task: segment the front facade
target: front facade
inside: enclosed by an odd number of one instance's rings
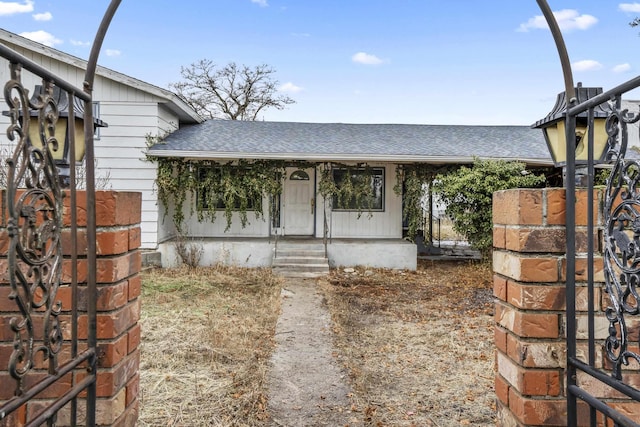
[[[202,264],[222,262],[250,266],[270,266],[279,242],[295,239],[308,239],[324,242],[330,265],[416,269],[418,247],[405,238],[403,223],[403,191],[404,173],[416,165],[429,164],[438,167],[453,164],[471,164],[477,157],[523,161],[530,165],[548,166],[550,161],[541,132],[522,126],[490,127],[472,126],[376,125],[221,121],[211,120],[198,125],[186,127],[170,135],[160,144],[151,147],[148,154],[159,159],[170,159],[187,164],[190,171],[199,168],[249,167],[253,164],[273,164],[281,178],[281,191],[276,195],[263,193],[261,202],[248,207],[244,225],[239,211],[232,211],[230,222],[224,217],[222,204],[212,220],[201,213],[206,189],[189,191],[180,212],[181,231],[175,225],[175,206],[170,201],[161,227],[159,248],[163,256],[163,266],[178,263],[174,240],[185,237],[204,248]],[[365,197],[328,195],[324,189],[327,183],[336,187],[362,184],[370,190]]]
[[[177,231],[173,218],[174,207],[170,206],[161,224],[160,243],[159,248],[163,258],[162,265],[174,265],[177,261],[174,240],[182,234],[191,241],[204,247],[201,264],[228,263],[252,267],[270,266],[279,243],[291,239],[316,241],[325,244],[330,266],[352,266],[359,265],[375,267],[416,269],[417,251],[416,245],[403,238],[402,215],[402,195],[395,192],[397,164],[388,162],[367,163],[367,176],[364,168],[355,163],[337,165],[332,162],[298,162],[294,165],[284,166],[281,193],[275,197],[264,194],[258,218],[253,207],[248,208],[246,225],[242,225],[240,211],[234,211],[230,223],[225,219],[223,209],[217,210],[215,220],[199,218],[198,199],[202,194],[189,193],[182,207],[184,225],[181,233]],[[335,198],[322,196],[320,189],[323,171],[330,167],[334,177],[340,177],[349,170],[354,179],[366,179],[371,183],[373,197],[357,205],[352,201],[341,206]]]

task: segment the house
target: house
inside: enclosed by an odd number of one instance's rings
[[[186,124],[195,124],[204,120],[173,93],[169,91],[103,67],[98,67],[94,84],[94,115],[107,123],[109,127],[101,128],[95,136],[96,177],[108,178],[107,189],[127,191],[137,191],[142,193],[142,218],[141,229],[142,249],[156,249],[158,242],[158,220],[157,195],[154,189],[156,170],[155,164],[143,161],[148,136],[164,135]],[[87,61],[32,41],[7,31],[0,29],[0,42],[55,73],[78,87],[82,87]],[[23,85],[33,93],[35,85],[43,84],[24,71],[22,79]],[[0,63],[0,79],[5,82],[9,80],[8,60],[2,59]],[[0,124],[8,124],[8,117],[0,116]],[[0,140],[0,146],[9,144],[5,138]]]
[[[174,93],[106,68],[98,66],[94,88],[94,114],[109,125],[95,135],[96,177],[108,177],[108,189],[142,192],[142,248],[162,254],[162,264],[168,266],[176,264],[176,239],[185,234],[203,247],[202,264],[224,262],[247,266],[269,266],[288,240],[295,238],[319,242],[331,265],[368,265],[373,267],[416,268],[416,245],[404,239],[402,207],[404,198],[396,177],[410,166],[422,164],[440,165],[471,163],[475,157],[525,161],[531,165],[545,166],[551,163],[541,132],[525,126],[435,126],[423,125],[288,123],[269,122],[205,121]],[[250,204],[245,200],[218,200],[214,191],[188,195],[179,210],[185,225],[180,232],[171,218],[179,209],[158,199],[162,195],[155,185],[159,163],[146,161],[146,154],[161,159],[177,159],[202,166],[207,180],[216,177],[214,169],[230,164],[242,177],[259,164],[280,165],[278,181],[283,189],[275,195],[262,194]],[[82,86],[86,61],[0,29],[0,41],[77,86]],[[356,197],[323,196],[323,176],[343,186],[356,184],[371,193],[360,200]],[[23,83],[28,89],[42,83],[25,73]],[[214,211],[221,210],[215,220],[201,211],[206,203]],[[164,140],[147,151],[150,138],[168,135]],[[9,68],[6,61],[0,65],[0,76],[7,82]],[[8,124],[8,119],[0,115],[0,122]]]
[[[203,179],[203,169],[215,169],[225,166],[247,168],[270,161],[282,169],[282,191],[275,199],[262,194],[262,203],[258,203],[261,216],[247,215],[243,225],[240,211],[232,212],[227,221],[219,215],[212,221],[202,214],[207,188],[184,195],[186,202],[177,210],[184,225],[181,231],[170,218],[176,213],[174,205],[164,207],[168,213],[159,230],[159,249],[163,255],[163,265],[175,262],[173,239],[183,233],[203,247],[202,263],[228,262],[251,266],[271,265],[274,251],[278,252],[278,242],[303,238],[325,243],[326,254],[332,266],[365,266],[416,269],[416,245],[403,238],[403,196],[398,178],[406,168],[416,164],[444,165],[470,163],[476,158],[519,160],[533,166],[550,166],[551,160],[541,132],[526,126],[464,126],[261,122],[210,120],[200,124],[182,127],[151,148],[148,154],[159,159],[172,159],[198,169],[196,179]],[[323,197],[323,180],[328,175],[338,188],[347,178],[363,183],[372,191],[358,203],[354,199],[340,200],[335,196]]]

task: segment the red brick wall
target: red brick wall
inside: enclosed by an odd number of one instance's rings
[[[565,293],[566,271],[565,212],[565,189],[517,189],[496,192],[493,200],[494,236],[494,271],[496,367],[495,384],[498,412],[498,426],[566,426],[566,339],[564,327],[566,319]],[[582,360],[587,353],[586,324],[588,299],[586,286],[587,218],[587,192],[579,189],[576,193],[576,302],[578,335],[577,354]],[[578,384],[600,398],[608,399],[611,405],[620,407],[640,421],[640,407],[635,403],[615,401],[612,391],[583,374],[578,374]],[[606,295],[597,285],[594,300],[595,310],[601,313],[596,319],[596,339],[602,344],[607,335],[608,324],[602,312],[608,304]],[[602,225],[601,192],[595,191],[593,209],[596,226]],[[603,259],[598,251],[594,260],[595,282],[603,282]],[[606,368],[605,356],[600,344],[596,358],[596,367]],[[580,403],[579,419],[581,424],[588,412],[586,405]]]
[[[119,426],[126,427],[134,425],[138,417],[139,359],[140,326],[139,328],[141,282],[140,277],[141,257],[139,252],[140,238],[141,194],[128,192],[101,191],[96,193],[97,317],[98,356],[97,363],[97,424],[101,426]],[[16,310],[15,303],[7,298],[10,288],[8,282],[6,258],[7,246],[6,228],[4,222],[0,230],[0,274],[0,375],[0,402],[12,397],[14,383],[7,374],[8,358],[11,353],[12,334],[7,331],[9,320]],[[77,213],[78,275],[78,289],[79,311],[78,333],[80,341],[87,339],[86,294],[87,263],[86,258],[86,198],[84,193],[78,193]],[[62,301],[62,313],[60,317],[66,339],[70,338],[71,298],[71,260],[67,257],[64,262],[62,282],[56,299]],[[34,400],[7,420],[0,421],[0,425],[22,425],[30,415],[42,408],[44,401]],[[65,229],[63,233],[63,252],[68,255],[71,249],[71,230]],[[66,227],[70,225],[69,199],[67,195],[65,202],[64,223]],[[68,418],[68,412],[63,410],[58,416],[59,425],[64,425]],[[60,356],[61,363],[68,357],[70,346],[66,345]],[[67,390],[71,384],[71,377],[56,386]],[[85,372],[76,370],[73,374],[78,381],[86,376]],[[78,405],[80,414],[84,409],[84,401]],[[80,343],[79,349],[86,348],[86,344]]]

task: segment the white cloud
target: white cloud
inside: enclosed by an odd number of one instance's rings
[[[120,50],[112,49],[106,49],[105,52],[106,55],[110,57],[114,57],[122,55]]]
[[[298,86],[291,82],[288,82],[283,84],[277,89],[281,92],[294,93],[302,92],[303,88]]]
[[[54,37],[53,35],[43,30],[31,32],[25,32],[18,34],[21,36],[49,47],[54,47],[55,45],[63,43],[63,41]]]
[[[593,71],[598,70],[603,68],[603,65],[597,61],[593,60],[583,60],[572,63],[572,66],[575,72],[576,71]]]
[[[0,1],[0,16],[12,15],[22,13],[28,13],[33,12],[34,9],[32,0],[27,0],[22,3],[20,2],[8,2]]]
[[[585,30],[591,27],[597,23],[598,19],[591,15],[580,15],[578,11],[573,9],[563,9],[563,10],[552,12],[561,30],[565,31],[580,30]],[[530,19],[525,23],[521,24],[517,31],[523,32],[527,32],[532,29],[547,29],[548,25],[543,15],[537,15]]]
[[[267,7],[268,5],[268,4],[267,0],[251,0],[251,2],[257,4],[262,7]]]
[[[631,65],[628,63],[622,63],[624,64],[619,64],[613,67],[612,70],[615,73],[623,73],[628,71],[631,69]]]
[[[635,13],[640,12],[640,3],[620,3],[618,7],[620,11],[627,12],[633,12]]]
[[[40,13],[34,14],[32,15],[35,21],[49,21],[53,19],[53,17],[51,13],[50,12],[46,12],[44,13]]]
[[[74,46],[90,46],[91,44],[91,42],[84,42],[72,39],[71,38],[70,43]]]
[[[374,55],[363,52],[358,52],[352,56],[352,61],[356,63],[367,65],[378,65],[383,63],[383,60]]]

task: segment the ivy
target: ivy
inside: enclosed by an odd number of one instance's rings
[[[335,163],[325,164],[321,172],[318,187],[318,192],[327,200],[331,200],[337,202],[337,206],[344,207],[354,207],[358,214],[358,219],[366,209],[369,213],[370,218],[372,214],[373,202],[375,195],[371,184],[373,177],[373,169],[368,165],[350,165]],[[336,183],[334,170],[343,170],[340,182]]]
[[[269,160],[228,162],[224,163],[208,160],[189,160],[171,157],[154,157],[149,160],[156,162],[158,171],[156,181],[158,197],[164,206],[164,216],[168,214],[170,205],[174,207],[173,220],[177,230],[183,232],[184,216],[184,204],[189,193],[194,194],[195,202],[190,205],[190,211],[193,216],[195,208],[199,222],[207,219],[215,222],[218,211],[223,210],[226,221],[226,231],[230,228],[234,212],[239,212],[242,228],[248,224],[248,211],[253,210],[257,219],[264,218],[263,197],[281,194],[285,162]]]
[[[413,241],[423,226],[423,222],[424,210],[422,204],[427,188],[432,185],[433,179],[440,173],[444,173],[449,170],[452,166],[445,166],[426,164],[408,164],[403,165],[398,165],[396,169],[396,183],[394,187],[394,191],[397,195],[401,195],[403,199],[403,219],[407,226],[407,237]]]

